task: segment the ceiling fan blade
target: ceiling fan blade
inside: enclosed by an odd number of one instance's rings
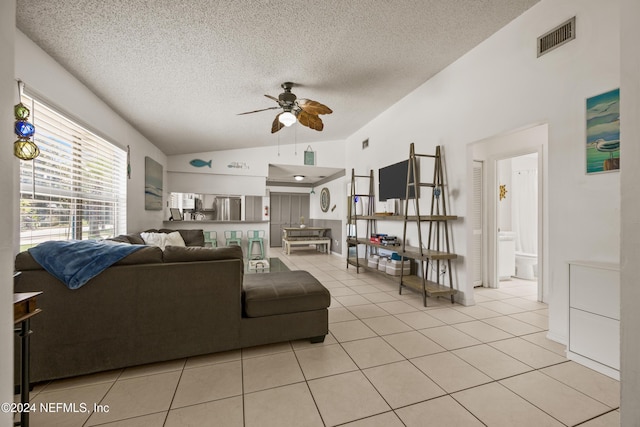
[[[274,106],[276,107],[272,107],[256,110],[242,113],[236,114],[239,115],[243,115],[250,114],[258,112],[270,110],[282,108],[278,106]]]
[[[316,101],[311,100],[307,99],[299,99],[298,104],[301,109],[310,114],[316,115],[323,114],[331,114],[332,110],[327,106]]]
[[[283,128],[285,126],[279,120],[279,118],[282,113],[279,113],[275,118],[272,124],[271,134],[272,132],[272,134],[277,132]]]
[[[275,101],[279,103],[279,99],[273,96],[269,95],[267,95],[265,94],[264,96]]]
[[[322,131],[324,126],[322,121],[317,115],[309,113],[302,109],[298,114],[298,120],[301,124],[317,131]]]

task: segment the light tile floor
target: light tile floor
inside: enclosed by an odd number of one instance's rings
[[[428,299],[428,307],[423,307],[420,296],[408,290],[399,296],[396,282],[371,272],[356,273],[354,266],[347,269],[342,258],[297,249],[291,256],[279,255],[290,269],[308,270],[332,292],[332,304],[329,310],[330,333],[322,344],[296,341],[202,356],[74,378],[36,386],[31,401],[87,405],[87,412],[32,413],[31,426],[92,426],[129,427],[226,426],[416,426],[619,426],[619,382],[565,359],[563,346],[547,339],[548,317],[546,305],[536,301],[536,283],[516,280],[501,282],[501,289],[476,289],[477,305],[470,307],[451,304],[448,299]],[[102,405],[103,411],[94,411],[94,404]]]

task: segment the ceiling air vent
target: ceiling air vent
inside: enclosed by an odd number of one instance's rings
[[[574,39],[575,37],[575,26],[576,18],[574,17],[541,36],[537,40],[537,56],[539,57],[548,52]]]

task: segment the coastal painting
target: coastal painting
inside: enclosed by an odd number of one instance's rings
[[[615,171],[620,169],[620,92],[618,88],[611,91],[586,99],[586,170],[587,174]]]
[[[149,157],[145,157],[145,210],[162,210],[163,173],[163,166]]]

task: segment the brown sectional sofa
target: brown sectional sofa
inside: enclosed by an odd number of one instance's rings
[[[43,291],[36,301],[43,311],[31,320],[31,383],[156,362],[288,340],[310,339],[314,342],[322,341],[328,332],[329,292],[309,273],[301,271],[245,275],[241,247],[204,248],[195,246],[202,232],[181,230],[187,247],[168,246],[164,252],[158,247],[146,247],[124,258],[95,277],[79,289],[71,290],[46,271],[26,251],[17,255],[15,269],[21,273],[15,284],[15,292]],[[139,235],[120,236],[114,240],[138,243]],[[20,346],[16,340],[16,352]]]

